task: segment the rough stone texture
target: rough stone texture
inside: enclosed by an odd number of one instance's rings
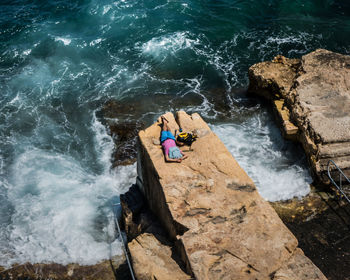
[[[322,279],[323,275],[319,270],[315,270],[314,264],[306,257],[301,249],[297,248],[293,255],[287,263],[283,265],[283,267],[277,271],[274,275],[273,280],[287,280],[304,279],[313,280],[318,279]]]
[[[140,123],[129,123],[131,122],[120,123],[109,121],[108,124],[108,131],[110,135],[111,135],[113,139],[115,144],[115,148],[112,155],[112,161],[113,159],[112,167],[115,167],[119,165],[127,165],[132,164],[136,161],[137,153],[136,145],[137,139],[137,135],[142,126]]]
[[[138,280],[155,279],[190,279],[191,277],[185,273],[182,269],[184,265],[181,261],[180,257],[174,252],[174,244],[167,237],[166,233],[156,218],[147,207],[142,194],[135,184],[125,194],[121,195],[122,215],[122,222],[129,242],[128,246],[135,275]]]
[[[280,123],[282,130],[283,137],[284,137],[289,140],[296,141],[297,139],[298,131],[298,127],[295,126],[290,120],[290,114],[288,109],[284,105],[284,101],[283,99],[281,100],[274,100],[273,103],[273,107],[276,117],[276,118]]]
[[[276,59],[271,62],[264,62],[253,65],[249,70],[250,85],[248,90],[272,99],[278,99],[283,98],[285,107],[289,109],[291,120],[299,129],[298,139],[302,144],[307,155],[315,180],[325,183],[329,182],[326,174],[327,164],[330,159],[334,160],[338,166],[344,170],[346,175],[350,175],[350,63],[350,57],[321,49],[303,56],[300,63],[292,64],[288,58]]]
[[[130,242],[128,246],[131,253],[133,266],[136,277],[139,280],[148,280],[152,279],[169,280],[181,280],[192,279],[189,275],[182,271],[179,266],[172,257],[172,251],[171,244],[160,239],[158,235],[154,235],[149,233],[143,233]]]
[[[321,214],[329,209],[329,207],[327,203],[328,199],[328,193],[319,191],[311,184],[311,190],[309,194],[301,198],[296,197],[288,200],[270,202],[270,204],[275,210],[279,216],[285,224],[290,223],[297,221],[302,223],[310,220],[317,215]],[[309,231],[305,231],[306,234]],[[298,239],[298,240],[300,244],[300,240]]]
[[[249,72],[249,76],[250,82],[248,92],[257,92],[261,95],[269,99],[279,99],[284,98],[288,95],[291,88],[293,86],[294,80],[297,75],[301,63],[300,59],[289,59],[282,56],[278,56],[271,61],[259,63],[254,65],[250,67]]]
[[[144,192],[148,203],[151,209],[158,217],[169,235],[175,242],[182,259],[186,265],[187,272],[197,279],[272,279],[277,272],[285,271],[284,267],[294,265],[296,269],[302,265],[310,267],[310,276],[313,269],[313,275],[319,275],[317,279],[326,279],[316,266],[305,257],[305,261],[293,260],[296,253],[298,242],[291,232],[287,229],[271,206],[259,195],[253,182],[237,163],[221,141],[210,129],[198,114],[188,115],[184,112],[177,112],[177,123],[170,112],[165,115],[173,129],[178,129],[178,124],[186,131],[195,131],[199,137],[192,147],[193,151],[188,153],[189,157],[180,164],[176,163],[165,163],[161,146],[154,144],[154,139],[159,138],[161,129],[158,122],[139,133],[140,143],[140,157],[138,170],[143,170],[139,175],[144,187]],[[309,279],[292,269],[296,279]]]

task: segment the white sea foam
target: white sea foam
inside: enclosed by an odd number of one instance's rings
[[[70,44],[72,40],[69,38],[59,37],[55,37],[55,41],[59,41],[63,43],[65,46],[66,44],[66,46]]]
[[[109,10],[113,8],[112,7],[111,5],[105,5],[104,7],[103,5],[103,10],[102,15],[106,15],[104,14],[108,13]]]
[[[101,38],[97,38],[99,39],[96,39],[90,42],[89,45],[92,46],[96,46],[94,45],[98,44],[104,40]]]
[[[184,97],[188,94],[192,94],[195,93],[202,102],[200,106],[189,106],[192,108],[179,108],[179,110],[183,110],[185,111],[188,109],[194,110],[195,112],[199,113],[204,117],[208,119],[215,119],[217,116],[219,112],[215,111],[214,105],[208,99],[201,91],[203,81],[202,77],[195,77],[197,78],[189,79],[183,79],[179,81],[179,82],[183,84],[183,91],[179,93],[179,96]]]
[[[14,212],[11,217],[11,224],[7,228],[6,235],[9,241],[5,248],[0,248],[2,252],[9,252],[5,255],[0,256],[0,265],[10,265],[14,263],[34,262],[53,262],[65,264],[74,262],[86,265],[96,263],[113,255],[117,255],[122,253],[119,241],[115,239],[113,204],[119,202],[119,194],[124,192],[135,182],[136,174],[136,165],[120,167],[113,171],[109,169],[111,152],[113,148],[112,139],[107,135],[104,127],[94,119],[91,127],[95,134],[95,147],[99,163],[104,167],[102,172],[97,174],[81,166],[80,162],[70,156],[38,149],[29,149],[18,156],[13,163],[11,180],[7,189],[7,200],[14,208]]]
[[[322,39],[322,35],[315,34],[311,34],[306,32],[301,32],[294,34],[286,33],[282,32],[275,34],[267,34],[268,31],[252,31],[254,32],[244,33],[238,35],[239,39],[245,41],[245,40],[249,41],[249,45],[248,50],[252,52],[259,51],[259,56],[261,60],[265,60],[270,59],[277,54],[284,54],[289,57],[296,56],[294,55],[300,56],[300,54],[304,54],[320,45],[321,47],[320,40]],[[285,53],[285,49],[288,49],[288,53]]]
[[[256,116],[249,119],[241,124],[231,124],[211,125],[212,129],[220,138],[241,166],[254,181],[261,195],[266,199],[270,201],[275,201],[289,199],[295,197],[302,197],[309,193],[312,180],[308,171],[300,158],[302,153],[295,154],[295,148],[290,143],[286,143],[281,137],[278,130],[260,120],[260,116]]]
[[[4,160],[2,156],[0,154],[0,175],[3,174],[4,164]]]
[[[175,55],[178,51],[191,48],[195,45],[200,41],[191,39],[188,32],[177,32],[172,34],[153,38],[149,41],[141,45],[142,53],[145,55],[149,55],[155,58],[160,60],[164,60],[168,55]]]
[[[30,49],[26,49],[28,50],[25,50],[21,53],[24,55],[29,55],[30,54],[32,50]]]
[[[107,133],[105,126],[100,123],[96,118],[95,113],[93,118],[92,125],[92,130],[94,131],[95,137],[95,149],[96,149],[99,156],[98,157],[99,160],[101,165],[104,166],[105,172],[108,172],[110,166],[109,162],[114,148],[114,144],[112,139]]]

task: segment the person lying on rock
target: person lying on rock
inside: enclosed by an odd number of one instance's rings
[[[176,141],[175,137],[174,136],[170,130],[168,123],[168,120],[163,116],[161,116],[162,124],[161,138],[161,142],[164,152],[166,162],[176,162],[181,163],[183,159],[186,159],[187,157],[177,146],[177,145],[181,146],[185,145],[183,143]]]

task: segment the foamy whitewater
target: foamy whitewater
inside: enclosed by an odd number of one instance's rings
[[[99,116],[104,104],[112,99],[119,104],[116,123],[143,121],[148,126],[166,111],[184,110],[190,113],[199,112],[256,184],[262,196],[270,201],[300,197],[308,193],[311,180],[302,150],[298,145],[283,140],[268,108],[261,100],[245,94],[248,83],[248,66],[280,54],[290,57],[299,57],[317,48],[324,48],[346,54],[350,52],[350,38],[343,35],[349,33],[350,5],[344,1],[327,1],[318,4],[314,1],[181,1],[113,1],[109,0],[69,1],[49,0],[38,2],[18,1],[0,4],[0,256],[0,266],[9,266],[15,263],[42,262],[93,264],[121,253],[121,245],[116,238],[113,216],[121,214],[117,205],[120,194],[126,192],[136,178],[136,165],[111,168],[111,161],[114,145]]]
[[[92,129],[95,137],[95,144],[92,148],[96,149],[102,170],[101,174],[97,175],[86,169],[76,159],[60,153],[50,152],[34,148],[25,151],[16,158],[10,172],[12,180],[5,185],[7,192],[7,200],[11,206],[11,224],[2,232],[8,239],[8,244],[1,244],[4,253],[0,256],[0,262],[4,265],[9,265],[14,262],[25,262],[29,260],[34,263],[53,261],[64,264],[70,263],[93,264],[103,259],[122,254],[120,241],[116,238],[114,215],[118,215],[119,194],[123,193],[135,182],[136,172],[135,164],[133,165],[120,167],[115,170],[110,170],[110,157],[114,145],[112,139],[108,136],[104,127],[93,117]]]
[[[266,199],[270,201],[286,200],[295,197],[301,197],[309,194],[312,179],[308,171],[305,167],[305,157],[302,151],[285,143],[277,129],[272,126],[268,126],[265,119],[262,124],[258,118],[251,118],[240,124],[232,124],[212,125],[211,128],[220,138],[240,165],[254,181],[260,194]]]

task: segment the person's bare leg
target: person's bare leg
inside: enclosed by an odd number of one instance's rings
[[[162,131],[170,131],[170,129],[168,125],[168,121],[164,118],[166,117],[161,116],[162,124]]]

